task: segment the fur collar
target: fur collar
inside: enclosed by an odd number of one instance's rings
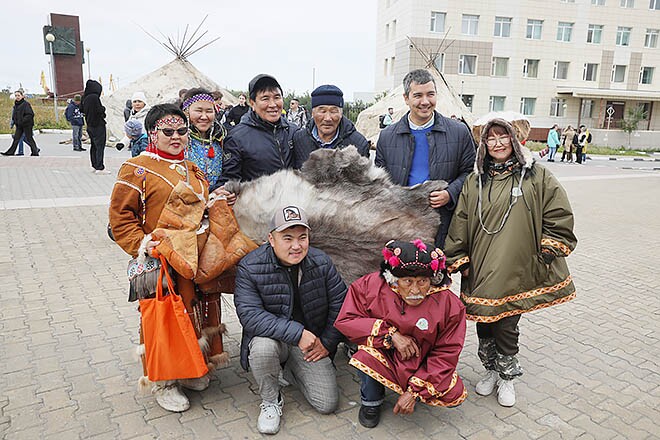
[[[482,127],[481,134],[481,138],[477,150],[477,154],[474,166],[474,173],[478,175],[483,175],[485,171],[485,162],[487,159],[487,149],[486,142],[489,129],[494,125],[498,125],[504,127],[510,136],[511,135],[513,151],[522,167],[529,169],[531,169],[534,163],[534,159],[530,150],[521,144],[517,137],[513,126],[506,120],[498,118],[495,118],[490,120],[487,124]]]

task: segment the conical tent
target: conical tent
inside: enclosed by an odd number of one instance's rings
[[[394,108],[393,120],[397,122],[409,109],[405,103],[403,95],[404,91],[403,84],[399,86],[390,91],[386,96],[371,106],[362,111],[359,115],[356,124],[357,130],[361,133],[375,145],[377,141],[380,131],[379,124],[379,117],[387,113],[390,107]],[[474,120],[474,116],[464,104],[460,98],[451,88],[446,82],[443,77],[435,74],[437,93],[437,97],[436,110],[446,117],[454,116],[459,119],[464,119],[471,126]]]
[[[144,92],[149,106],[156,104],[176,101],[178,97],[178,91],[183,88],[204,87],[211,91],[220,90],[224,95],[222,101],[229,104],[236,105],[239,100],[192,65],[188,60],[177,58],[171,62],[125,86],[117,90],[102,100],[106,108],[108,131],[119,140],[123,135],[124,118],[123,113],[126,101],[130,99],[134,92],[140,91]]]

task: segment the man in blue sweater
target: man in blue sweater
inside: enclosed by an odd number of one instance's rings
[[[466,176],[472,171],[475,159],[475,145],[468,127],[460,121],[445,117],[435,110],[437,97],[436,83],[431,73],[423,69],[410,71],[404,78],[404,99],[410,110],[399,121],[382,130],[377,143],[375,164],[386,169],[394,183],[404,186],[412,186],[428,180],[444,180],[449,184],[446,190],[431,192],[429,199],[430,206],[439,210],[441,221],[434,244],[442,249],[454,210]]]

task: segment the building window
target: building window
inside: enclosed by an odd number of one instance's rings
[[[474,75],[476,74],[476,67],[477,55],[459,55],[459,74]]]
[[[619,26],[617,28],[616,41],[616,45],[619,46],[629,46],[630,40],[630,36],[632,28],[630,27],[625,27]]]
[[[552,98],[551,103],[550,116],[559,117],[563,117],[565,112],[566,104],[566,100],[562,98]]]
[[[621,83],[625,81],[625,75],[627,66],[625,65],[613,65],[612,68],[611,82],[614,82]]]
[[[390,37],[390,25],[389,23],[385,25],[385,40],[386,42],[389,41]]]
[[[383,74],[384,76],[388,76],[388,58],[386,58],[384,59],[383,70]]]
[[[396,38],[396,34],[397,20],[393,20],[391,24],[390,31],[391,29],[391,38],[394,39]]]
[[[560,0],[561,2],[566,3],[575,3],[575,0]]]
[[[570,42],[572,33],[573,25],[575,23],[565,22],[558,22],[557,37],[557,41]]]
[[[592,118],[595,101],[593,100],[586,99],[582,101],[581,110],[581,118]]]
[[[528,78],[538,78],[538,72],[539,64],[540,60],[536,59],[525,59],[523,66],[523,77]]]
[[[478,27],[479,15],[473,15],[463,14],[462,19],[462,34],[467,35],[478,35]]]
[[[646,31],[644,47],[647,48],[655,48],[657,47],[660,30],[656,29],[647,29]]]
[[[473,107],[473,101],[474,95],[461,95],[461,98],[465,106],[471,111],[472,111]]]
[[[654,10],[660,10],[660,0],[650,0],[649,9]]]
[[[587,43],[600,44],[601,42],[603,27],[603,25],[590,24],[588,27],[587,38]]]
[[[492,62],[491,76],[504,77],[508,76],[508,68],[509,58],[499,57],[493,57]]]
[[[534,113],[535,108],[536,98],[526,97],[522,97],[521,99],[520,108],[520,112],[524,115],[533,115]]]
[[[504,109],[505,102],[506,98],[505,96],[490,96],[489,103],[489,111],[503,111]]]
[[[634,8],[634,0],[620,0],[620,7],[625,8]]]
[[[390,75],[393,75],[394,73],[395,61],[395,57],[391,57],[390,60]]]
[[[440,72],[444,72],[444,53],[433,53],[431,54],[432,58],[434,67]]]
[[[534,39],[539,40],[541,39],[542,31],[543,20],[538,20],[528,19],[527,23],[526,38],[529,39]]]
[[[495,17],[494,36],[499,37],[510,37],[511,31],[512,18],[508,17]]]
[[[640,71],[640,75],[639,82],[641,84],[651,84],[653,79],[654,67],[642,67]]]
[[[569,62],[559,61],[555,61],[554,65],[553,74],[553,79],[566,79],[568,78],[568,74]]]
[[[583,80],[586,81],[597,81],[598,68],[598,64],[592,63],[586,63],[584,64],[583,75]]]
[[[605,0],[591,0],[591,4],[593,5],[600,6],[604,6],[605,4]]]
[[[446,13],[442,12],[431,12],[431,19],[430,32],[438,32],[440,33],[445,31],[445,27]]]

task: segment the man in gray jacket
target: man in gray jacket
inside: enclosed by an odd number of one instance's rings
[[[283,407],[282,380],[296,384],[310,404],[323,415],[333,412],[339,403],[335,369],[332,360],[342,336],[333,326],[346,294],[347,289],[330,258],[323,252],[309,246],[309,228],[304,210],[296,206],[286,206],[277,210],[273,217],[267,243],[244,257],[238,265],[234,298],[237,314],[243,328],[241,347],[241,364],[246,370],[249,366],[259,387],[262,400],[257,426],[260,433],[273,434],[278,433]]]
[[[386,169],[394,183],[405,186],[412,186],[428,180],[446,180],[449,186],[446,190],[431,192],[429,199],[430,206],[439,210],[441,217],[441,223],[436,236],[435,245],[443,248],[452,215],[465,179],[472,170],[475,159],[475,145],[469,129],[462,122],[445,117],[435,111],[437,90],[435,80],[427,70],[419,69],[408,73],[403,80],[404,90],[404,99],[410,110],[397,122],[387,127],[381,131],[377,144],[375,164]]]

